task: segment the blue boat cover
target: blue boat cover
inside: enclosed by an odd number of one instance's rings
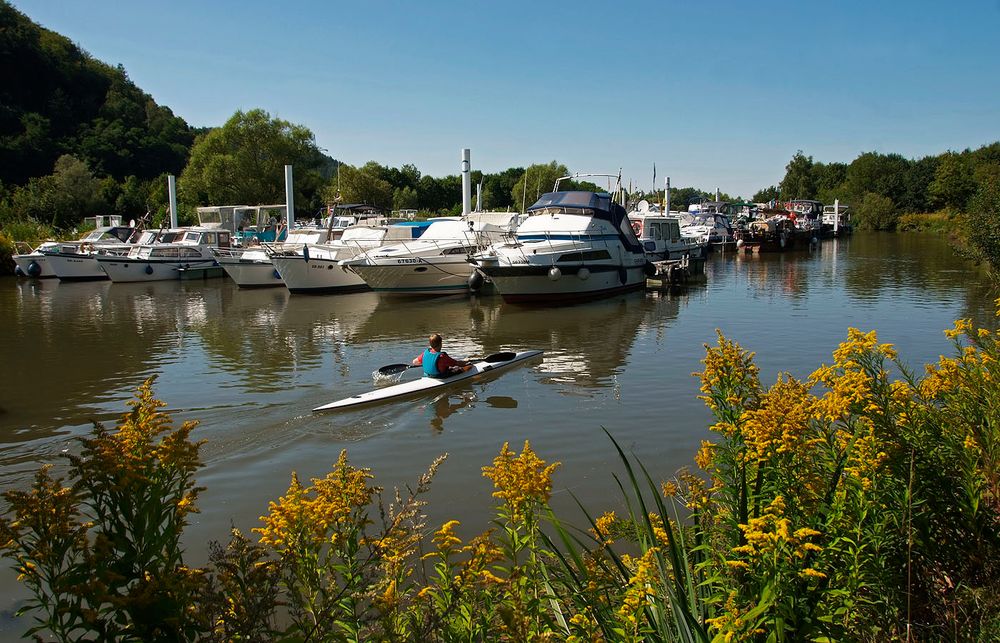
[[[567,191],[543,194],[535,204],[527,208],[527,212],[549,208],[581,208],[592,209],[594,217],[609,221],[617,231],[620,239],[625,248],[634,253],[643,253],[644,249],[635,235],[628,221],[625,209],[612,201],[610,194],[585,191]]]

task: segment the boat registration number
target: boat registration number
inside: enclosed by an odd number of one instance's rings
[[[420,263],[420,260],[416,258],[402,258],[396,260],[398,264],[415,264]]]

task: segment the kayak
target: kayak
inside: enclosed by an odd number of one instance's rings
[[[470,370],[443,378],[425,376],[415,380],[406,382],[356,395],[314,408],[312,412],[322,412],[352,408],[359,406],[389,401],[421,394],[464,381],[489,373],[492,374],[543,354],[542,350],[527,350],[518,352],[496,353],[475,362]]]

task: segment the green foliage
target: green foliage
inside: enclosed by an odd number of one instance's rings
[[[899,215],[895,230],[903,232],[931,232],[941,234],[950,234],[955,230],[956,217],[951,211],[943,210],[938,212],[928,213],[918,213],[910,212]]]
[[[807,158],[799,149],[786,166],[786,173],[779,187],[782,198],[786,200],[797,199],[814,199],[816,192],[816,180],[813,174],[814,163],[811,156]]]
[[[307,185],[318,186],[320,181],[318,169],[321,164],[321,156],[311,132],[305,127],[272,117],[264,110],[257,109],[247,112],[238,111],[220,128],[212,130],[197,140],[192,148],[190,160],[178,181],[178,192],[187,204],[261,204],[280,203],[284,201],[284,165],[295,165],[297,207],[311,203],[313,195],[304,193]]]
[[[387,211],[392,209],[394,201],[394,193],[392,184],[384,178],[385,168],[373,160],[358,169],[346,164],[342,164],[339,169],[339,186],[342,203],[361,203],[373,205]],[[332,202],[336,196],[338,181],[329,183],[324,195],[328,203]]]
[[[756,203],[767,203],[778,198],[780,193],[777,186],[769,186],[769,187],[761,190],[755,193],[752,198],[752,201]]]
[[[969,216],[966,220],[965,238],[974,255],[988,264],[995,278],[1000,274],[1000,165],[996,165],[992,171],[984,171],[977,191],[970,201]]]
[[[894,230],[899,214],[893,202],[890,198],[875,193],[869,192],[863,196],[857,209],[857,222],[860,229],[877,231]]]
[[[199,465],[199,445],[189,440],[195,421],[174,428],[168,415],[159,410],[165,404],[153,398],[151,378],[139,388],[130,413],[123,416],[114,432],[96,423],[91,437],[83,439],[81,454],[69,457],[72,487],[49,475],[47,466],[38,473],[31,491],[10,491],[3,494],[14,520],[0,519],[0,543],[6,556],[12,559],[34,597],[24,609],[35,614],[36,624],[29,632],[47,631],[61,641],[92,640],[189,640],[202,626],[189,608],[204,587],[202,574],[183,565],[180,537],[199,492],[192,478]]]
[[[971,159],[966,156],[948,152],[940,157],[935,171],[934,178],[927,187],[927,194],[931,206],[941,208],[950,208],[960,211],[964,211],[969,200],[975,191],[976,187]]]
[[[0,183],[23,186],[31,178],[46,175],[60,156],[70,154],[84,162],[96,173],[121,179],[130,174],[145,180],[164,172],[179,172],[186,160],[194,134],[184,121],[156,103],[130,81],[122,68],[114,68],[95,60],[67,39],[35,24],[8,2],[0,2],[0,47],[4,52],[4,63],[0,69]]]
[[[560,164],[553,160],[547,164],[536,164],[529,166],[511,188],[510,197],[520,212],[534,204],[541,195],[552,191],[555,181],[560,178],[571,174],[565,165]],[[567,181],[560,184],[560,190],[570,189],[571,183]]]

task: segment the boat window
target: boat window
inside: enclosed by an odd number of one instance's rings
[[[650,232],[649,236],[655,240],[663,240],[662,228],[662,224],[658,223],[654,223],[650,225]]]
[[[155,247],[150,255],[153,257],[178,257],[178,248],[174,247]]]
[[[610,259],[610,253],[606,250],[596,250],[570,253],[560,256],[557,260],[557,262],[576,262],[602,260]]]

